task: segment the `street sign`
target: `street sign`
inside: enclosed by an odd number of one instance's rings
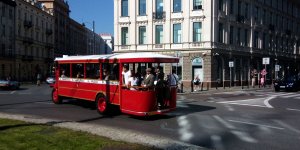
[[[266,65],[270,64],[270,58],[268,57],[264,58],[263,59],[263,64]]]
[[[229,61],[229,66],[230,68],[234,67],[234,62],[233,61]]]
[[[280,65],[275,65],[275,71],[279,71],[280,69]]]

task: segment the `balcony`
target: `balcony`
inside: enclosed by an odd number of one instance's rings
[[[24,26],[25,28],[29,28],[33,27],[33,25],[32,21],[26,20],[24,22]]]
[[[241,23],[245,23],[245,17],[241,15],[237,15],[236,20],[237,22]]]
[[[166,18],[166,13],[164,12],[153,12],[153,19],[156,20],[162,20]]]
[[[22,55],[22,61],[31,61],[29,62],[33,61],[33,56]]]
[[[54,48],[54,45],[50,43],[47,43],[45,46],[46,49],[50,49]]]
[[[50,35],[54,34],[53,33],[52,29],[46,29],[46,35],[50,36]]]

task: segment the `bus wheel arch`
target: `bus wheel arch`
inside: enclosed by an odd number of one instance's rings
[[[62,102],[62,97],[58,95],[58,89],[54,88],[52,91],[52,99],[53,103],[57,104],[61,104]]]
[[[109,109],[109,105],[110,105],[106,98],[104,94],[101,93],[96,96],[96,101],[95,99],[97,111],[101,114],[107,114]]]

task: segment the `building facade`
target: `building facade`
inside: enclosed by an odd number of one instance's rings
[[[180,64],[173,65],[184,84],[189,87],[192,79],[199,76],[205,87],[249,85],[252,79],[258,83],[260,78],[260,71],[265,68],[267,73],[267,79],[270,83],[275,77],[299,72],[300,58],[300,11],[299,2],[292,0],[211,0],[155,0],[151,1],[143,0],[114,0],[114,12],[115,52],[119,53],[124,52],[155,52],[180,57]],[[269,65],[263,65],[263,58],[269,58]],[[280,65],[279,70],[275,69],[275,65]]]
[[[15,71],[14,67],[13,67],[15,63],[14,58],[16,57],[15,44],[15,40],[14,42],[15,36],[15,12],[16,4],[14,1],[10,0],[4,0],[0,2],[0,77],[1,79],[5,78],[10,75],[12,75]]]
[[[112,35],[110,34],[105,33],[101,33],[100,36],[103,42],[102,43],[104,44],[101,44],[101,48],[100,48],[103,53],[106,54],[112,54],[114,50],[114,39]]]

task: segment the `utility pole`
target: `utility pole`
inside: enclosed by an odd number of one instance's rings
[[[95,21],[93,21],[93,50],[92,54],[94,55],[95,53],[96,47],[95,49],[96,44],[95,37]]]

